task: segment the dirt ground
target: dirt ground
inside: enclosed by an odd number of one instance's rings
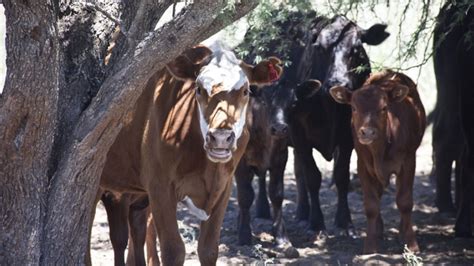
[[[290,239],[299,252],[300,257],[295,259],[287,259],[273,249],[271,231],[271,220],[253,219],[252,224],[254,236],[253,246],[237,246],[237,232],[236,223],[238,215],[238,207],[235,187],[229,203],[222,228],[218,264],[222,265],[235,264],[255,264],[276,263],[306,265],[317,263],[338,264],[399,264],[405,262],[402,255],[403,249],[397,238],[399,217],[394,198],[394,183],[385,192],[382,203],[382,215],[385,225],[384,240],[380,254],[368,255],[361,255],[366,222],[363,209],[361,191],[356,189],[348,195],[353,221],[358,235],[354,238],[338,235],[333,225],[336,206],[336,190],[330,187],[332,162],[326,162],[315,152],[317,163],[320,168],[324,178],[320,194],[321,202],[329,235],[325,240],[315,241],[315,233],[308,230],[306,222],[296,222],[294,217],[296,208],[296,186],[293,170],[292,156],[290,156],[285,175],[285,188],[284,217]],[[438,214],[434,204],[435,188],[429,177],[431,166],[431,133],[428,129],[422,144],[417,153],[417,167],[414,191],[415,204],[413,218],[421,251],[418,255],[425,264],[474,264],[474,239],[454,239],[453,234],[454,217]],[[94,265],[113,265],[113,251],[109,240],[107,219],[103,205],[98,205],[92,233],[92,257]],[[186,265],[199,265],[197,249],[198,222],[182,208],[178,214],[182,236],[186,244]],[[355,156],[353,155],[350,172],[355,172]]]

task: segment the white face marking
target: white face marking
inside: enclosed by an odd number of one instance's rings
[[[233,52],[222,47],[222,46],[218,44],[210,47],[213,52],[213,58],[209,64],[203,67],[196,80],[196,83],[199,83],[209,96],[211,95],[213,86],[217,85],[221,85],[221,91],[227,91],[238,90],[247,83],[248,84],[249,80],[240,66],[240,60],[238,60]],[[239,120],[233,125],[233,130],[237,141],[242,134],[246,120],[247,103],[242,110]],[[200,126],[201,132],[205,142],[207,134],[209,131],[209,125],[206,121],[202,109],[198,103]]]
[[[233,125],[233,130],[237,141],[239,139],[242,134],[245,125],[246,119],[246,112],[248,104],[246,104],[243,109],[240,116],[239,120]]]
[[[344,86],[348,86],[350,81],[347,75],[348,70],[347,65],[344,61],[344,56],[347,52],[345,47],[340,47],[340,45],[338,45],[335,50],[334,66],[333,77],[330,78],[338,81],[342,84],[347,84]]]
[[[226,91],[237,90],[241,88],[249,80],[240,66],[240,62],[232,51],[226,50],[223,47],[219,46],[210,48],[213,49],[213,58],[209,64],[203,67],[196,80],[207,92],[211,96],[213,86],[220,84],[222,85],[222,89]]]
[[[280,121],[284,121],[284,117],[283,110],[280,108],[277,109],[276,117],[277,121],[282,122]]]
[[[204,140],[206,140],[207,132],[208,134],[209,127],[208,123],[207,123],[202,110],[199,103],[197,105],[198,107],[199,115],[200,129]]]

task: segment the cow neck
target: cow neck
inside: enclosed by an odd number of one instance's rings
[[[216,204],[219,200],[227,200],[222,198],[232,179],[233,174],[232,169],[234,165],[234,159],[231,159],[231,161],[226,163],[215,163],[208,161],[206,169],[202,177],[204,180],[206,188],[208,194],[204,209],[208,215],[211,215],[214,208]]]
[[[388,184],[388,180],[386,171],[383,167],[383,163],[385,159],[386,149],[385,140],[377,141],[375,141],[367,146],[372,156],[373,162],[373,166],[376,176],[376,178],[385,188]]]
[[[393,134],[391,129],[392,121],[390,112],[387,117],[387,123],[386,127],[385,138],[380,138],[372,143],[368,145],[368,150],[369,149],[372,155],[373,159],[373,165],[376,175],[378,181],[382,184],[384,188],[388,186],[390,177],[389,171],[384,166],[387,164],[383,163],[387,160],[387,155],[391,148],[391,144],[393,140]]]

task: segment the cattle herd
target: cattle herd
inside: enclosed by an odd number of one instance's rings
[[[258,46],[243,60],[237,59],[233,51],[218,43],[208,47],[200,45],[188,49],[150,79],[145,90],[108,153],[96,202],[102,200],[107,212],[116,265],[125,264],[125,247],[129,247],[127,263],[140,265],[161,263],[156,250],[156,240],[158,236],[162,264],[167,265],[183,265],[186,250],[179,232],[176,216],[178,202],[187,207],[188,213],[201,221],[197,252],[202,265],[215,265],[221,228],[235,175],[239,208],[238,243],[249,246],[252,242],[250,209],[255,197],[252,182],[254,176],[258,176],[259,192],[256,198],[256,216],[273,219],[274,248],[281,249],[286,257],[298,257],[298,252],[289,240],[283,218],[284,172],[288,157],[288,147],[293,147],[295,176],[298,190],[296,220],[308,220],[311,230],[318,235],[325,234],[326,226],[319,199],[322,176],[312,154],[314,148],[327,160],[334,160],[333,178],[337,189],[337,207],[334,225],[347,235],[355,234],[348,202],[350,157],[354,147],[358,156],[357,169],[362,188],[367,225],[363,253],[376,253],[384,232],[380,208],[380,200],[392,177],[396,179],[396,205],[400,213],[400,242],[416,253],[419,249],[412,223],[413,189],[417,149],[421,142],[427,123],[425,111],[415,83],[406,75],[389,69],[371,74],[370,61],[363,45],[377,45],[385,41],[389,35],[384,24],[375,24],[365,30],[344,16],[328,18],[309,13],[295,12],[279,24],[281,36],[268,43],[266,58],[254,66],[250,64],[257,55]],[[453,24],[455,6],[447,4],[441,11],[435,31],[434,58],[439,100],[429,120],[433,122],[434,177],[437,183],[436,205],[440,212],[458,210],[455,228],[456,236],[472,236],[471,205],[474,186],[474,70],[474,49],[465,44],[463,37],[474,24],[474,9],[467,10],[465,23]],[[284,67],[276,52],[283,41],[289,43],[287,51],[290,64]],[[456,201],[452,201],[450,184],[452,161],[456,161]],[[267,170],[270,178],[267,197],[266,178]],[[148,260],[143,255],[146,241]]]

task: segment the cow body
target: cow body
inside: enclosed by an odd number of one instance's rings
[[[259,191],[256,206],[256,216],[260,218],[270,218],[270,213],[266,190],[266,173],[270,172],[269,191],[269,197],[272,203],[273,217],[273,233],[277,247],[289,258],[299,256],[298,252],[292,245],[287,235],[283,218],[282,206],[284,191],[283,177],[288,155],[288,126],[285,121],[285,105],[278,101],[280,91],[275,87],[263,89],[261,93],[252,97],[251,106],[251,118],[249,122],[250,138],[247,148],[237,168],[235,175],[238,189],[239,217],[238,226],[239,244],[251,245],[250,208],[254,199],[254,194],[252,183],[255,174],[259,179]],[[320,88],[320,83],[316,81],[310,81],[303,84],[304,89],[316,91]]]
[[[387,71],[372,75],[360,90],[352,92],[342,87],[335,87],[331,89],[331,93],[335,100],[341,103],[351,104],[352,110],[352,129],[353,139],[358,157],[358,173],[362,184],[364,203],[367,219],[367,236],[364,246],[364,253],[373,253],[377,251],[377,238],[381,238],[383,234],[383,222],[380,212],[380,199],[385,188],[390,184],[389,180],[392,175],[396,175],[396,204],[401,214],[401,218],[399,231],[402,242],[407,244],[411,250],[418,251],[418,247],[413,229],[412,230],[411,216],[413,204],[413,185],[416,162],[416,151],[421,142],[426,125],[425,111],[420,99],[414,82],[408,77],[400,73]]]
[[[202,220],[198,244],[198,252],[201,265],[212,265],[216,264],[221,226],[232,185],[232,176],[249,140],[249,133],[246,126],[249,84],[264,84],[277,78],[281,72],[278,59],[263,62],[255,67],[246,64],[236,59],[234,54],[220,46],[213,50],[200,46],[187,50],[164,69],[156,73],[149,81],[133,112],[109,152],[101,180],[101,188],[108,191],[148,196],[151,210],[160,244],[161,256],[163,265],[180,265],[184,263],[184,244],[179,233],[176,218],[177,203],[181,201],[187,206],[189,211]]]
[[[448,1],[448,2],[441,10],[438,16],[433,38],[434,51],[433,60],[437,86],[437,98],[435,107],[433,111],[433,125],[432,136],[433,158],[433,169],[432,174],[436,182],[436,198],[435,203],[440,212],[455,212],[455,205],[453,202],[451,192],[451,176],[453,162],[455,162],[455,174],[457,186],[459,186],[460,160],[464,144],[464,139],[459,137],[461,130],[461,118],[459,106],[460,86],[456,85],[460,77],[462,79],[466,78],[459,73],[464,69],[459,64],[459,59],[455,54],[458,49],[465,50],[463,46],[460,42],[467,30],[468,22],[456,23],[456,12],[464,12]],[[458,203],[458,189],[456,189],[456,203]]]
[[[456,164],[457,172],[460,172],[459,186],[456,190],[457,204],[457,215],[454,229],[456,237],[472,237],[472,208],[474,185],[474,67],[474,50],[472,37],[474,21],[474,9],[471,4],[467,2],[447,1],[438,15],[434,41],[435,45],[434,56],[435,65],[436,75],[437,80],[444,83],[438,83],[438,90],[443,89],[441,97],[448,99],[453,103],[448,103],[440,99],[439,106],[450,112],[452,121],[443,121],[451,125],[443,129],[439,145],[446,145],[452,149],[456,148],[454,155],[462,157]],[[449,177],[437,176],[438,179],[447,179],[437,186],[440,190],[441,199],[446,199],[450,192],[448,181]],[[464,143],[463,148],[459,147],[460,143]],[[438,161],[436,160],[436,166],[438,169]],[[436,141],[433,134],[433,143]]]
[[[309,219],[310,229],[323,232],[326,228],[319,201],[319,192],[322,176],[312,156],[312,150],[317,149],[327,161],[334,158],[334,177],[338,191],[338,204],[335,221],[336,226],[346,231],[352,229],[352,223],[347,198],[349,187],[349,170],[350,158],[353,146],[350,130],[350,108],[336,104],[329,94],[329,88],[335,85],[344,85],[354,90],[361,86],[370,73],[370,62],[361,43],[376,45],[382,42],[389,35],[385,30],[385,25],[376,24],[367,30],[362,29],[353,22],[342,16],[336,16],[331,19],[317,16],[313,13],[303,15],[297,11],[280,24],[282,35],[272,41],[269,46],[269,51],[274,51],[289,42],[288,57],[291,62],[276,85],[283,93],[279,96],[281,101],[286,102],[285,118],[289,125],[290,143],[294,146],[295,164],[295,174],[298,185],[298,200],[297,219]],[[308,79],[319,79],[322,84],[321,89],[315,93],[300,93],[294,88]],[[250,58],[258,52],[250,51]],[[354,71],[356,67],[361,67],[361,71]]]

